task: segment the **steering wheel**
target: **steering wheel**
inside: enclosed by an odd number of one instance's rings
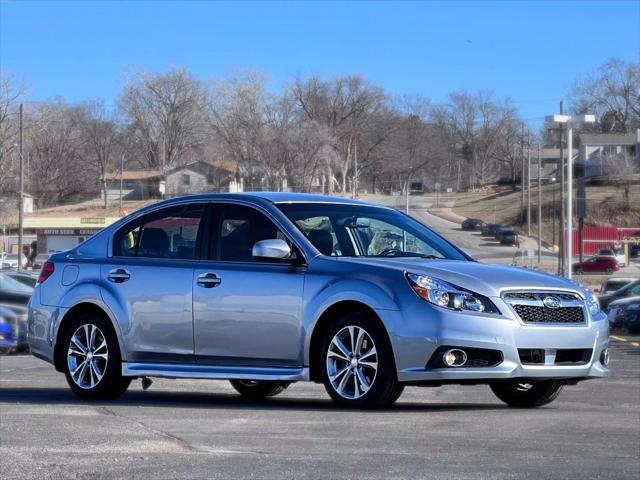
[[[378,254],[376,255],[379,256],[383,256],[387,257],[391,256],[395,256],[396,253],[402,253],[402,250],[397,248],[386,248]]]

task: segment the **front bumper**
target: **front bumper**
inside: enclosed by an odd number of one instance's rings
[[[610,370],[600,362],[600,355],[609,344],[609,325],[605,315],[601,313],[594,319],[588,318],[586,323],[577,325],[528,325],[509,313],[502,315],[481,315],[440,309],[421,301],[415,302],[400,311],[378,311],[388,328],[396,362],[397,373],[399,382],[410,382],[487,381],[514,378],[580,379],[604,377],[610,375]],[[430,368],[426,364],[439,346],[449,346],[498,350],[502,353],[503,361],[493,367]],[[576,349],[592,349],[589,360],[581,364],[558,365],[553,362],[554,355],[549,355],[544,364],[522,364],[518,349],[543,349],[551,353],[555,350]],[[505,313],[507,308],[500,308]]]

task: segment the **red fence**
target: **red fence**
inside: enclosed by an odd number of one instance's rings
[[[594,255],[598,249],[607,248],[622,248],[622,241],[628,237],[640,237],[640,227],[595,227],[589,226],[583,228],[583,239],[582,243],[583,249],[583,255],[587,256]],[[573,255],[578,256],[580,252],[580,242],[578,230],[573,230]]]

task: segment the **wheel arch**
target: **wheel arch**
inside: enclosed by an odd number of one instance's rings
[[[99,304],[93,301],[83,300],[76,304],[67,311],[61,320],[56,333],[53,356],[55,369],[59,371],[64,371],[64,353],[63,348],[64,342],[64,338],[69,328],[75,319],[84,314],[94,314],[99,316],[108,321],[112,328],[118,340],[120,355],[124,361],[123,352],[119,330],[113,317],[108,312],[106,306]]]
[[[395,353],[388,328],[383,320],[375,309],[363,302],[356,300],[341,300],[332,304],[325,309],[314,324],[310,337],[308,352],[309,378],[311,381],[320,382],[320,355],[324,336],[332,323],[346,314],[357,312],[364,313],[384,331],[386,340],[395,360]]]

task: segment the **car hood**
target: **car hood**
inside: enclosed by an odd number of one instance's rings
[[[584,294],[586,290],[577,283],[559,276],[524,268],[493,264],[487,264],[471,261],[406,258],[350,258],[344,257],[340,260],[352,263],[398,270],[410,273],[428,275],[483,295],[495,297],[499,296],[502,291],[512,289],[535,289],[568,290]]]

